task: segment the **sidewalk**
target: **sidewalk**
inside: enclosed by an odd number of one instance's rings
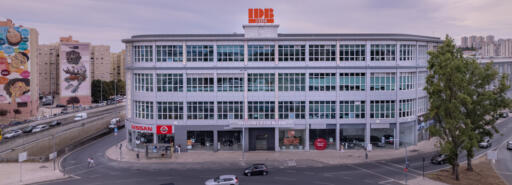
[[[127,140],[123,142],[121,161],[144,163],[173,163],[173,166],[188,167],[186,168],[203,167],[208,163],[230,165],[237,165],[244,166],[247,164],[264,162],[266,164],[273,167],[286,167],[291,166],[304,167],[313,166],[317,167],[329,165],[342,164],[349,164],[365,162],[365,154],[364,150],[345,150],[344,152],[331,150],[317,151],[281,151],[277,152],[271,151],[254,151],[242,153],[241,151],[221,151],[217,152],[205,151],[191,151],[183,153],[179,155],[174,155],[172,159],[168,158],[158,158],[146,159],[144,151],[139,153],[140,159],[136,159],[136,152],[130,151],[127,147]],[[368,161],[382,160],[403,157],[406,151],[403,148],[398,150],[390,149],[378,149],[368,152]],[[436,151],[435,145],[436,141],[432,139],[428,141],[423,141],[414,146],[408,147],[408,154],[412,155]],[[106,151],[106,156],[111,159],[119,161],[120,155],[119,145],[115,145]]]
[[[34,162],[29,163],[23,163],[21,169],[22,167],[22,182],[20,182],[20,163],[0,163],[0,185],[6,185],[27,184],[39,182],[54,180],[63,178],[67,178],[58,170],[58,167],[54,172],[53,166],[53,162],[40,163]]]

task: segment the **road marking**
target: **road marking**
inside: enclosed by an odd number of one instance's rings
[[[392,165],[401,169],[402,169],[405,167],[397,164],[385,162],[384,161],[380,161],[376,163],[383,163],[387,165]],[[422,171],[417,170],[410,168],[408,170],[417,172],[418,173],[422,173]]]
[[[333,185],[335,184],[324,182],[316,181],[312,182],[316,184],[329,185]]]
[[[393,182],[395,180],[384,180],[386,181],[381,181],[377,183],[379,184],[385,184],[389,182]]]

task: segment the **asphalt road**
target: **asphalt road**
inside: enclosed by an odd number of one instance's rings
[[[163,164],[139,165],[141,164],[114,161],[106,158],[104,153],[110,147],[125,139],[126,132],[122,131],[116,136],[110,134],[79,149],[63,159],[62,166],[67,174],[71,174],[72,178],[50,182],[42,183],[59,185],[70,184],[110,184],[114,185],[162,184],[184,185],[203,184],[208,179],[219,175],[228,174],[238,175],[241,184],[253,185],[260,184],[293,185],[303,184],[314,185],[336,185],[343,184],[358,185],[375,184],[392,185],[401,184],[405,177],[403,170],[404,164],[404,158],[349,165],[337,165],[321,167],[294,167],[270,169],[270,175],[266,176],[246,177],[241,175],[243,169],[232,167],[213,167],[206,169],[173,169],[169,163]],[[422,176],[423,164],[425,165],[425,171],[434,171],[448,166],[444,165],[433,165],[428,162],[433,153],[420,153],[408,157],[410,168],[407,174],[409,179]],[[493,139],[495,146],[507,140],[512,134],[512,126],[508,123],[512,120],[508,119],[498,125],[504,136],[498,135]],[[97,165],[93,168],[87,168],[87,157],[93,157]],[[486,150],[478,150],[477,154],[483,154]],[[427,160],[423,163],[423,156]],[[465,159],[462,155],[461,161]],[[510,164],[512,161],[507,160]]]
[[[494,142],[497,147],[497,160],[495,163],[495,168],[499,174],[508,184],[512,184],[512,150],[507,150],[506,145],[507,141],[512,140],[512,127],[512,123],[507,123],[502,126],[504,127],[500,129],[502,133],[506,133],[502,138],[501,142]],[[507,120],[510,122],[512,122],[512,121]]]

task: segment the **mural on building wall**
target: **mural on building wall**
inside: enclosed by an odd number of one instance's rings
[[[0,103],[18,104],[21,103],[24,105],[30,101],[30,61],[29,52],[30,54],[29,42],[30,30],[25,28],[12,25],[10,26],[4,26],[0,27]]]
[[[61,73],[60,81],[61,87],[60,85],[61,96],[65,97],[72,96],[90,96],[90,69],[90,49],[89,44],[85,43],[62,43],[61,46],[60,57],[61,55],[60,67]]]

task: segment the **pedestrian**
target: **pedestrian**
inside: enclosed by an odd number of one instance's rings
[[[95,163],[93,158],[91,156],[91,167],[95,167]]]
[[[91,160],[91,159],[89,156],[87,160],[88,164],[88,168],[91,168],[91,163],[92,165]]]
[[[137,152],[136,155],[137,160],[140,160],[139,152]]]
[[[177,150],[179,156],[181,152],[181,144],[179,144]]]

